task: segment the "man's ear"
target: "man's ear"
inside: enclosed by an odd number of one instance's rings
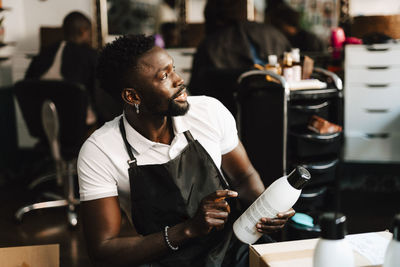
[[[124,102],[130,105],[139,104],[140,104],[140,98],[135,89],[131,88],[124,88],[122,91],[121,95]]]

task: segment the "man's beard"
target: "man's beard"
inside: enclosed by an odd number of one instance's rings
[[[170,98],[168,104],[168,110],[167,110],[165,115],[170,116],[180,116],[185,115],[188,111],[190,107],[189,103],[187,101],[184,103],[176,103],[174,100],[174,98]]]

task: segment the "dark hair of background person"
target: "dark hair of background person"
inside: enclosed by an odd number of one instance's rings
[[[270,6],[266,8],[265,15],[265,23],[270,24],[274,26],[280,30],[286,37],[289,41],[293,47],[297,47],[303,52],[324,52],[327,48],[327,44],[315,34],[306,30],[302,29],[301,24],[301,13],[297,11],[284,2],[280,2]]]
[[[153,48],[155,45],[155,41],[153,36],[138,35],[125,35],[115,39],[114,41],[106,45],[100,53],[97,66],[97,76],[100,83],[100,87],[106,91],[114,100],[121,101],[121,93],[124,88],[129,87],[134,87],[129,78],[137,63],[138,58],[146,52]]]
[[[70,13],[64,18],[62,27],[64,35],[64,39],[67,41],[75,42],[81,35],[83,30],[87,31],[87,30],[91,31],[91,20],[81,13],[76,11]]]
[[[300,28],[300,23],[301,17],[300,13],[284,3],[279,3],[281,4],[277,4],[272,7],[266,9],[266,14],[265,19],[267,23],[270,23],[276,27],[280,29],[286,25],[289,25],[298,29]]]
[[[241,5],[239,0],[213,0],[211,1],[207,1],[204,11],[205,25],[206,34],[208,35],[219,30],[224,27],[230,25],[235,22],[242,19],[239,17]]]

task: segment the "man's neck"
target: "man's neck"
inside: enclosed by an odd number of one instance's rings
[[[141,114],[137,114],[129,108],[124,108],[126,118],[131,127],[132,127],[138,132],[145,137],[151,141],[166,144],[170,144],[174,136],[173,131],[172,121],[171,117],[163,116],[152,116]]]

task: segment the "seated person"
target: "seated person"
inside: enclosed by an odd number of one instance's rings
[[[129,35],[120,37],[105,47],[100,55],[97,72],[102,86],[115,98],[122,98],[125,103],[123,113],[94,132],[86,141],[81,149],[78,161],[78,171],[80,191],[82,224],[90,256],[95,266],[136,266],[142,264],[148,266],[248,266],[248,245],[239,242],[232,233],[232,223],[244,209],[239,210],[238,200],[245,208],[264,191],[264,185],[249,160],[245,150],[238,138],[234,118],[220,102],[213,98],[205,96],[188,96],[182,78],[174,71],[173,60],[163,49],[154,45],[154,38],[141,35]],[[281,229],[295,211],[291,209],[274,219],[262,218],[257,225],[258,232],[268,233]],[[132,223],[134,236],[121,237],[121,207]],[[223,169],[229,179],[222,174]]]
[[[91,46],[91,41],[92,33],[90,20],[83,14],[77,11],[68,14],[64,19],[62,27],[64,35],[64,40],[45,49],[32,60],[25,75],[25,79],[46,79],[65,80],[82,84],[88,91],[90,99],[94,100],[95,82],[95,70],[97,59],[97,52]],[[90,104],[88,109],[87,124],[92,126],[96,121],[96,116]]]
[[[268,55],[273,54],[280,56],[286,51],[289,51],[291,47],[289,42],[281,32],[273,26],[255,22],[246,21],[239,18],[240,1],[234,0],[211,0],[207,2],[204,12],[206,31],[206,36],[199,46],[193,60],[191,80],[190,79],[189,90],[193,95],[200,95],[204,94],[216,97],[235,115],[236,111],[233,95],[236,85],[236,80],[241,73],[247,70],[252,69],[255,63],[263,65],[267,63]]]
[[[297,11],[293,9],[285,3],[283,2],[266,9],[266,13],[265,17],[266,23],[274,26],[284,33],[288,40],[289,40],[292,47],[299,48],[301,52],[323,52],[327,50],[327,45],[317,36],[313,33],[305,30],[301,28],[300,24],[301,14]]]

